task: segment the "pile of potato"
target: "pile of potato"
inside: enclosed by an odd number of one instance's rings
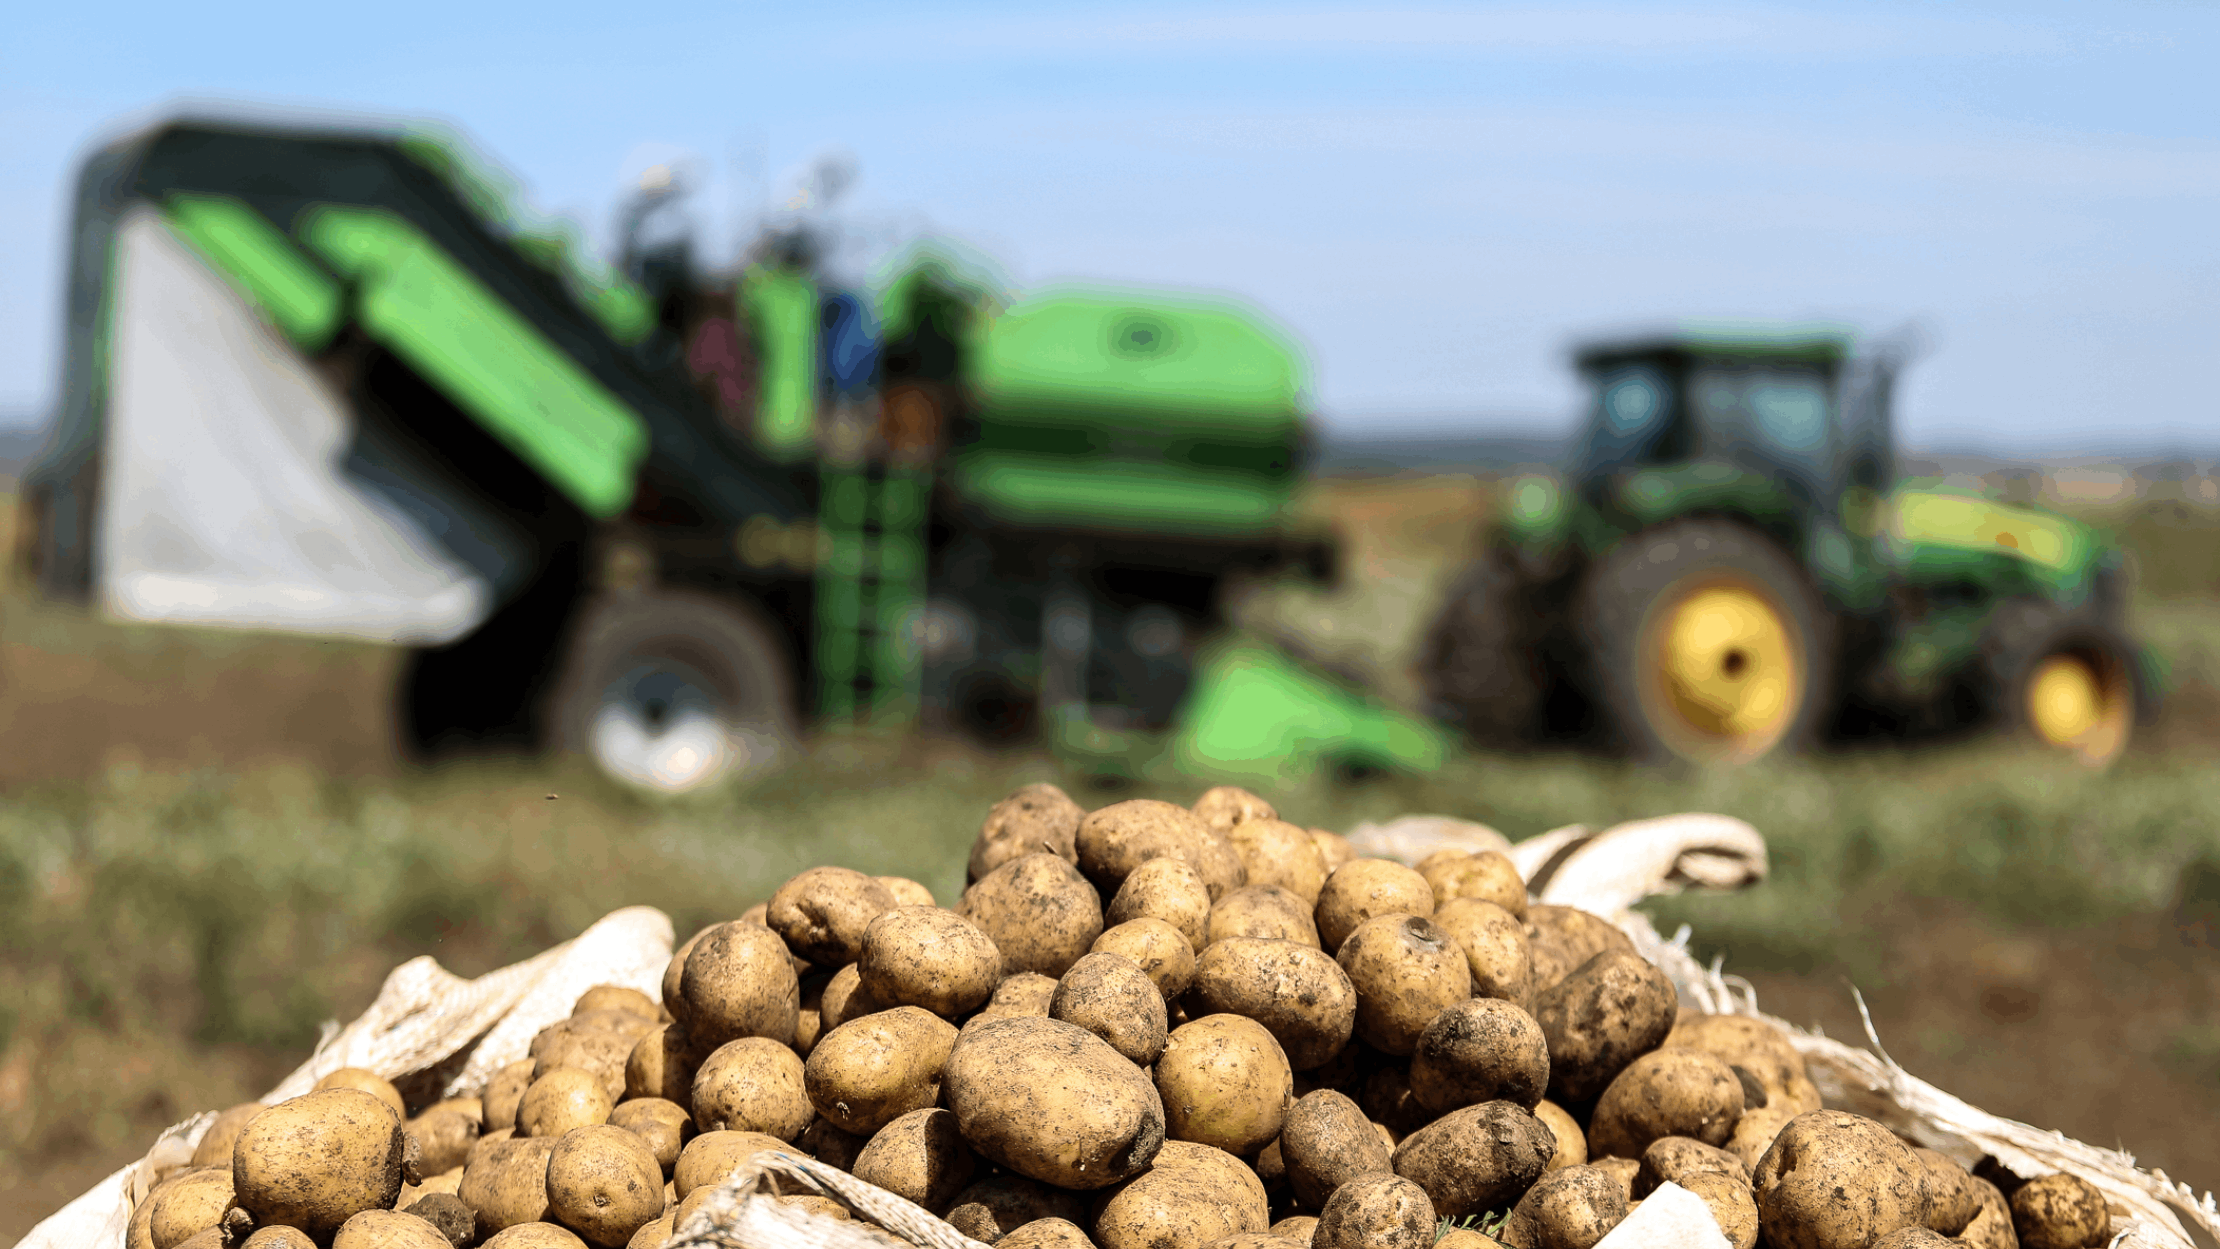
[[[596,987],[475,1097],[410,1109],[393,1085],[364,1071],[337,1071],[299,1099],[224,1111],[185,1168],[156,1185],[131,1221],[130,1249],[424,1249],[660,1246],[735,1165],[766,1147],[799,1151],[916,1202],[973,1238],[1010,1249],[1358,1249],[1588,1249],[1667,1181],[1702,1198],[1736,1249],[1905,1249],[1930,1244],[2069,1249],[2105,1244],[2110,1220],[2099,1192],[2076,1176],[1977,1175],[1858,1116],[1824,1109],[1794,1047],[1764,1021],[1680,1011],[1673,986],[1610,922],[1577,910],[1535,904],[1502,854],[1441,851],[1417,867],[1359,857],[1343,837],[1289,823],[1247,791],[1213,788],[1192,807],[1135,799],[1087,812],[1054,785],[1030,785],[994,806],[971,853],[968,889],[950,910],[914,881],[821,866],[790,879],[764,904],[693,936],[668,963],[660,1006],[634,989]],[[800,1194],[778,1198],[846,1219],[838,1201]]]

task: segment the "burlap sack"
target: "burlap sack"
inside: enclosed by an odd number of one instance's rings
[[[2068,1169],[2102,1188],[2115,1211],[2116,1248],[2195,1249],[2186,1225],[2220,1241],[2220,1208],[2160,1173],[2137,1170],[2131,1155],[2093,1147],[1980,1111],[1903,1072],[1869,1032],[1870,1053],[1762,1015],[1749,985],[1689,956],[1685,929],[1668,942],[1632,906],[1644,898],[1689,887],[1739,888],[1763,879],[1768,866],[1763,838],[1746,823],[1717,815],[1681,815],[1598,830],[1573,825],[1512,845],[1483,825],[1439,816],[1416,816],[1350,831],[1361,852],[1413,863],[1442,846],[1502,850],[1512,858],[1538,901],[1588,910],[1611,919],[1673,980],[1685,1004],[1708,1013],[1745,1013],[1765,1017],[1793,1038],[1828,1106],[1863,1114],[1969,1165],[1987,1154],[2023,1177]],[[455,1095],[477,1092],[491,1073],[522,1056],[534,1032],[567,1014],[580,993],[598,983],[627,984],[657,998],[674,937],[668,918],[648,907],[614,912],[570,943],[470,982],[451,976],[426,957],[397,967],[373,1006],[347,1028],[332,1028],[309,1060],[264,1100],[305,1092],[321,1074],[346,1066],[365,1067],[417,1089]],[[794,1152],[766,1151],[746,1161],[662,1248],[797,1249],[811,1245],[831,1249],[976,1249],[979,1244],[911,1202]],[[32,1231],[21,1249],[123,1249],[130,1211],[159,1171],[184,1161],[214,1115],[205,1113],[165,1131],[146,1157],[116,1173]],[[1710,1249],[1724,1243],[1702,1203],[1652,1199],[1598,1248]],[[813,1192],[843,1202],[858,1218],[831,1220],[775,1200],[792,1192]]]

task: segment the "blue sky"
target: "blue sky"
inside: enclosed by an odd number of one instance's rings
[[[87,145],[188,101],[251,109],[439,118],[459,127],[528,185],[535,201],[604,237],[620,189],[646,165],[679,157],[697,172],[696,215],[713,250],[727,251],[758,205],[780,200],[819,153],[850,152],[862,175],[841,210],[871,246],[934,229],[994,255],[1014,281],[1113,280],[1219,289],[1269,310],[1310,347],[1321,415],[1339,429],[1565,426],[1575,403],[1564,350],[1582,333],[1676,316],[1828,318],[1880,331],[1916,321],[1930,343],[1899,404],[1908,442],[2031,452],[2220,446],[2220,75],[2220,6],[2176,4],[1999,7],[1967,4],[1477,6],[1413,8],[1001,4],[789,6],[476,5],[405,0],[376,6],[48,4],[11,17],[0,43],[0,413],[36,413],[55,393],[66,187]]]

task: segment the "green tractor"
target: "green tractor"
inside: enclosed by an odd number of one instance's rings
[[[1286,335],[1257,313],[1196,295],[1054,290],[1010,299],[952,252],[918,251],[866,293],[827,280],[807,221],[764,233],[736,272],[709,272],[670,223],[674,185],[653,179],[627,208],[621,264],[596,263],[570,231],[521,210],[512,187],[448,136],[420,129],[304,129],[185,120],[160,125],[96,152],[81,171],[73,220],[62,411],[22,494],[29,569],[42,589],[124,619],[374,639],[408,647],[395,716],[405,748],[427,757],[474,746],[575,751],[623,783],[681,791],[775,767],[804,732],[943,728],[994,741],[1048,741],[1102,771],[1276,767],[1354,744],[1389,761],[1439,750],[1430,730],[1277,659],[1226,645],[1222,589],[1240,575],[1332,575],[1333,543],[1292,520],[1306,449],[1303,359]],[[1286,731],[1269,741],[1224,718],[1276,706]]]
[[[2082,523],[1964,492],[1897,481],[1889,409],[1901,351],[1856,351],[1850,335],[1827,327],[1704,327],[1586,346],[1575,357],[1591,398],[1586,420],[1563,471],[1511,479],[1485,552],[1456,576],[1425,640],[1419,675],[1434,714],[1475,741],[1507,748],[1566,738],[1598,744],[1637,760],[1736,765],[1823,742],[2000,725],[2092,765],[2111,763],[2155,705],[2153,665],[2125,633],[2121,554]]]

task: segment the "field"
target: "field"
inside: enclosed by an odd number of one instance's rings
[[[960,887],[964,850],[988,804],[1020,782],[1060,778],[1049,760],[921,740],[822,740],[804,765],[744,793],[661,803],[618,792],[571,765],[498,760],[422,774],[395,765],[383,716],[396,656],[378,648],[114,625],[12,591],[0,598],[0,1245],[131,1156],[178,1117],[256,1096],[307,1054],[322,1020],[358,1014],[392,965],[425,952],[466,976],[534,952],[630,902],[664,907],[682,932],[736,914],[801,866],[825,861],[917,877],[950,902]],[[2207,512],[2153,507],[2115,519],[2143,557],[2138,629],[2171,657],[2181,689],[2164,722],[2113,772],[2086,775],[1994,745],[1804,760],[1728,775],[1660,775],[1572,756],[1462,759],[1439,775],[1311,786],[1269,796],[1297,820],[1332,827],[1419,810],[1479,818],[1516,839],[1564,823],[1710,809],[1750,819],[1771,841],[1775,878],[1744,895],[1672,898],[1653,907],[1666,931],[1683,921],[1778,1013],[1856,1038],[1849,986],[1863,990],[1888,1051],[1911,1070],[1985,1108],[2129,1151],[2199,1186],[2220,1186],[2220,984],[2220,600],[2211,596],[2220,528]],[[1246,619],[1300,630],[1338,658],[1369,665],[1391,691],[1436,582],[1468,540],[1485,488],[1461,479],[1329,483],[1315,501],[1349,528],[1353,582],[1331,596],[1264,588],[1242,607]]]

